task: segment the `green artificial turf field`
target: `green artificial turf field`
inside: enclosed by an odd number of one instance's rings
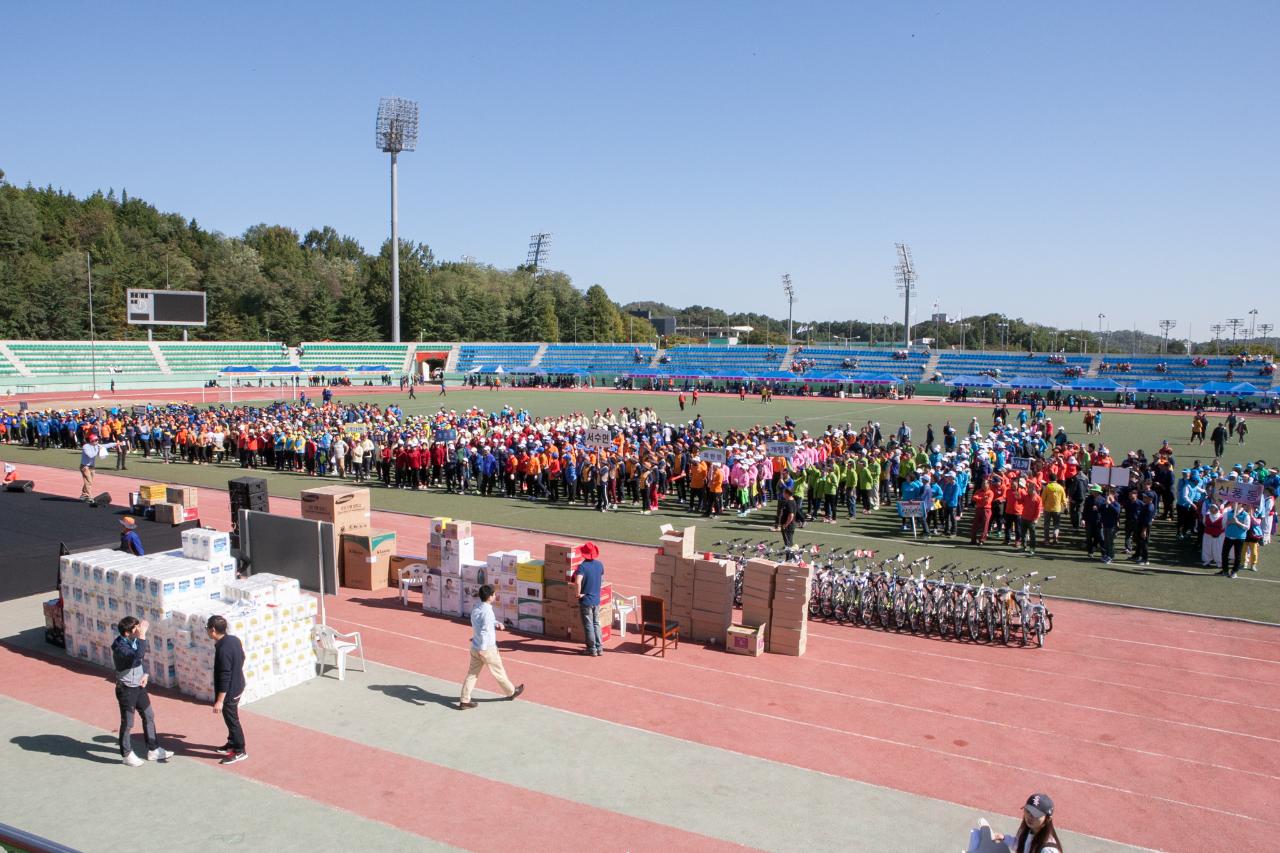
[[[981,549],[967,544],[968,518],[960,523],[962,537],[921,542],[899,532],[899,521],[888,508],[851,521],[841,515],[838,524],[812,523],[796,535],[797,543],[874,549],[883,554],[934,555],[934,567],[954,562],[965,568],[996,567],[1058,576],[1046,591],[1064,596],[1280,623],[1280,552],[1264,547],[1260,572],[1244,572],[1234,582],[1200,569],[1198,547],[1175,541],[1171,522],[1158,522],[1151,543],[1152,566],[1140,567],[1126,561],[1120,551],[1111,566],[1083,558],[1080,532],[1065,529],[1060,547],[1042,547],[1034,558],[991,543]],[[525,391],[502,390],[452,391],[444,399],[425,389],[414,402],[401,395],[378,395],[375,400],[384,405],[395,399],[407,413],[432,412],[440,405],[459,410],[474,405],[494,410],[506,403],[543,415],[628,406],[652,406],[661,417],[687,421],[700,412],[708,429],[741,428],[793,418],[800,428],[818,434],[829,425],[878,421],[887,436],[905,419],[919,442],[929,422],[939,434],[947,418],[961,431],[975,414],[984,428],[990,426],[990,407],[955,406],[941,402],[904,403],[777,398],[767,406],[752,398],[703,397],[681,415],[674,394]],[[670,505],[647,517],[629,505],[605,515],[580,506],[388,489],[372,487],[374,508],[424,515],[448,515],[487,524],[646,544],[655,544],[659,523],[689,523],[692,516]],[[1107,409],[1100,438],[1118,457],[1141,446],[1150,456],[1166,437],[1173,444],[1179,465],[1212,457],[1212,445],[1188,447],[1190,415],[1141,414]],[[166,466],[131,455],[128,473],[161,481],[223,488],[241,469],[228,463],[219,468],[178,464]],[[711,521],[697,518],[699,547],[706,550],[717,540],[747,537],[779,544],[781,539],[770,531],[771,512],[757,512],[740,519],[735,512]],[[1280,420],[1251,418],[1247,445],[1230,444],[1224,460],[1227,464],[1259,459],[1280,461]],[[74,469],[79,457],[68,451],[39,452],[13,446],[0,446],[0,458]],[[298,475],[257,471],[269,480],[272,495],[292,498],[318,481]],[[1064,411],[1052,414],[1055,425],[1063,423],[1074,440],[1084,439],[1081,419]]]

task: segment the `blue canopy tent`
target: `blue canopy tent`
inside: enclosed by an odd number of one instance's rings
[[[223,368],[218,372],[225,374],[255,374],[261,372],[259,368],[247,365],[240,366],[228,366]]]
[[[1051,390],[1060,388],[1062,385],[1049,377],[1039,376],[1016,376],[1008,380],[1005,380],[1008,386],[1015,389],[1024,390]]]
[[[529,375],[546,375],[546,371],[539,368],[525,366],[507,369],[506,372],[510,374]]]
[[[1164,380],[1141,380],[1136,383],[1134,390],[1138,392],[1151,393],[1184,393],[1187,391],[1185,384],[1177,380],[1168,379]]]
[[[851,378],[852,374],[847,374],[840,371],[830,371],[828,372],[819,373],[804,376],[805,380],[812,383],[844,383],[856,381]]]
[[[314,373],[328,374],[329,373],[343,373],[348,372],[346,367],[339,365],[323,365],[310,368],[309,372]]]
[[[871,384],[900,384],[905,381],[902,378],[886,372],[873,372],[866,375],[858,374],[858,381],[862,383]]]
[[[1262,394],[1262,390],[1247,382],[1241,382],[1231,387],[1228,393],[1239,396],[1254,396]]]
[[[752,374],[755,380],[767,382],[788,382],[803,381],[805,377],[799,376],[788,371],[776,370],[771,370],[756,374]]]
[[[504,367],[500,365],[488,366],[477,368],[469,372],[483,375],[501,375],[508,372]]]
[[[1008,383],[1002,381],[988,376],[978,375],[959,375],[948,380],[944,383],[953,387],[984,388],[1001,388],[1008,387]]]
[[[365,365],[357,368],[357,372],[375,373],[391,373],[393,368],[383,365]]]
[[[1205,383],[1199,390],[1201,394],[1222,394],[1231,393],[1231,390],[1237,383],[1218,380],[1214,380]]]
[[[630,378],[660,378],[668,375],[666,371],[653,368],[642,368],[629,371],[624,375]]]
[[[676,379],[686,379],[699,380],[706,379],[707,375],[705,372],[688,368],[677,368],[666,375]]]
[[[721,371],[712,371],[707,374],[707,378],[717,381],[734,382],[741,382],[750,381],[751,376],[741,371],[730,371],[719,372]]]
[[[1124,386],[1114,380],[1107,378],[1088,378],[1082,377],[1065,386],[1070,390],[1081,391],[1119,391],[1126,390]]]
[[[276,365],[267,369],[266,372],[270,374],[300,374],[304,372],[302,368],[290,365]]]

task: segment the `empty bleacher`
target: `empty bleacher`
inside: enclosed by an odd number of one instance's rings
[[[350,343],[328,342],[303,342],[299,364],[303,369],[309,370],[319,366],[338,365],[353,369],[361,367],[385,366],[397,373],[402,369],[406,355],[411,344],[405,343]]]
[[[159,373],[161,369],[147,342],[97,342],[92,345],[87,341],[15,341],[8,344],[10,351],[36,376],[56,376],[87,375],[96,370],[101,376],[151,374]]]
[[[656,350],[653,345],[611,344],[549,344],[537,368],[550,373],[561,371],[585,371],[595,373],[620,373],[648,365]]]
[[[529,367],[538,351],[539,344],[468,344],[460,344],[458,358],[455,369],[459,372],[465,373],[475,368],[496,367],[500,366],[505,369]]]
[[[678,345],[667,351],[668,361],[665,367],[672,370],[686,370],[691,371],[760,373],[779,370],[786,353],[786,348],[750,345],[717,346]]]
[[[172,373],[178,375],[211,377],[224,367],[247,365],[262,368],[289,364],[289,355],[279,342],[220,342],[208,343],[160,342],[158,346]]]

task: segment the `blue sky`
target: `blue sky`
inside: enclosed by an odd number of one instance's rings
[[[379,96],[413,97],[422,103],[422,143],[401,166],[401,236],[428,243],[442,259],[469,255],[504,268],[522,263],[530,233],[553,232],[551,262],[583,287],[599,282],[620,302],[643,298],[785,314],[779,276],[790,272],[798,290],[797,320],[902,315],[892,278],[895,240],[910,243],[919,269],[920,313],[996,310],[1031,320],[1095,328],[1102,310],[1118,329],[1176,319],[1175,336],[1207,337],[1208,324],[1258,308],[1260,322],[1280,322],[1280,50],[1280,3],[1038,3],[548,3],[533,4],[57,4],[21,4],[6,8],[0,77],[0,165],[12,183],[52,184],[81,195],[100,187],[122,188],[230,235],[262,220],[304,230],[326,223],[374,248],[388,235],[387,158],[373,148],[374,117]]]

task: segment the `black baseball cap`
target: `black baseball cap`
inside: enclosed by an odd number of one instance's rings
[[[1052,799],[1047,794],[1037,793],[1030,796],[1025,805],[1026,810],[1036,817],[1052,817],[1054,809],[1054,804]]]

